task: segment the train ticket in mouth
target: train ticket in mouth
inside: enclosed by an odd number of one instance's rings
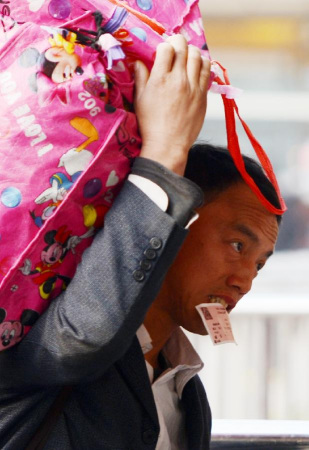
[[[227,343],[236,343],[234,338],[231,324],[228,313],[224,307],[219,303],[205,303],[195,306],[198,312],[208,333],[211,338],[214,345],[217,345]]]

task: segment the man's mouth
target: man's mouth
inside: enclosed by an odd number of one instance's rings
[[[232,298],[224,296],[224,297],[212,295],[209,295],[208,297],[209,303],[220,303],[229,313],[236,305],[236,303]]]

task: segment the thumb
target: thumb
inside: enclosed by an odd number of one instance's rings
[[[135,90],[136,96],[137,98],[141,94],[145,87],[149,78],[149,72],[145,64],[140,61],[136,61],[135,64],[134,68],[135,82]]]

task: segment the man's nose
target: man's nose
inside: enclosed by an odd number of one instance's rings
[[[229,287],[235,288],[238,292],[242,296],[246,294],[251,290],[253,280],[257,275],[257,271],[255,263],[254,266],[247,263],[239,266],[233,270],[227,279],[227,283]]]

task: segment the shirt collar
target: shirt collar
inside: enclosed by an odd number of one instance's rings
[[[167,361],[169,368],[161,374],[159,378],[154,382],[159,384],[164,382],[172,377],[175,377],[175,384],[177,393],[180,399],[181,398],[183,390],[188,381],[202,369],[204,365],[191,343],[180,327],[178,327],[172,334],[162,350],[163,355]],[[137,331],[137,335],[144,354],[145,354],[152,349],[152,343],[150,335],[143,324]],[[153,381],[152,371],[148,370],[151,382]]]

